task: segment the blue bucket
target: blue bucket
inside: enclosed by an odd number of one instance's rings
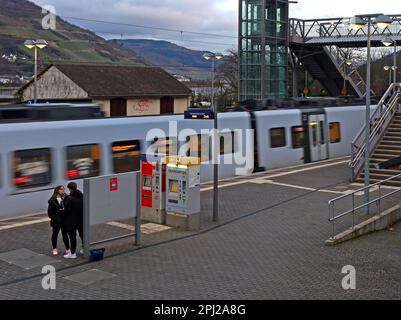
[[[98,261],[102,260],[104,256],[105,248],[101,248],[99,249],[95,249],[90,251],[90,261],[95,262],[93,261]]]

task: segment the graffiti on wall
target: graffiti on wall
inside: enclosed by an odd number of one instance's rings
[[[136,102],[135,101],[134,107],[135,111],[141,113],[148,112],[151,106],[151,101],[148,99],[141,99]]]

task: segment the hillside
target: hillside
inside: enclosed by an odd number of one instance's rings
[[[44,30],[41,25],[42,18],[41,7],[25,0],[1,0],[0,19],[0,61],[0,74],[14,73],[16,71],[20,74],[31,73],[33,60],[33,50],[26,49],[23,44],[26,39],[46,39],[49,43],[49,47],[40,51],[40,60],[45,63],[49,63],[53,61],[104,63],[113,63],[142,64],[143,60],[136,55],[132,51],[117,43],[107,41],[88,30],[83,29],[73,25],[57,17],[56,30]],[[15,55],[17,60],[8,59],[9,55]]]
[[[125,40],[113,40],[122,44],[136,53],[145,59],[150,63],[154,65],[160,66],[169,71],[175,73],[202,79],[203,78],[210,78],[211,63],[203,58],[203,51],[192,50],[172,43],[167,41],[161,41],[141,39],[129,39]],[[216,66],[217,66],[222,62],[217,62]]]

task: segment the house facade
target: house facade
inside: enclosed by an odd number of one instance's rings
[[[157,67],[135,66],[91,65],[73,65],[62,64],[58,65],[51,65],[38,75],[37,86],[38,100],[83,101],[98,103],[106,116],[128,116],[170,114],[180,114],[186,110],[190,102],[191,90],[162,69]],[[19,93],[23,101],[34,100],[34,83],[31,81],[20,89]]]

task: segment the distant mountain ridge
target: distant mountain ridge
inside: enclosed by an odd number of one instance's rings
[[[0,5],[0,50],[1,68],[0,73],[18,73],[22,74],[31,72],[32,68],[33,50],[29,50],[22,45],[26,39],[44,39],[50,43],[46,49],[40,50],[39,56],[41,63],[49,63],[53,61],[62,62],[118,63],[135,64],[143,64],[144,61],[137,56],[134,52],[118,44],[107,41],[88,30],[80,28],[57,17],[56,30],[44,30],[41,23],[44,16],[42,13],[42,8],[29,1],[23,0],[1,0]],[[10,54],[17,55],[16,61],[8,61],[1,56]]]
[[[129,48],[144,58],[151,63],[160,65],[161,66],[172,67],[189,66],[197,68],[206,68],[210,67],[210,63],[203,58],[203,51],[192,50],[167,41],[159,40],[137,39],[129,39],[125,40],[116,40],[120,43]]]
[[[41,23],[43,18],[42,8],[27,0],[0,0],[0,76],[32,76],[33,70],[33,50],[25,49],[24,42],[28,39],[45,39],[50,45],[46,48],[39,51],[39,69],[43,69],[47,65],[54,62],[59,63],[87,63],[94,64],[98,63],[125,64],[150,64],[161,67],[173,74],[177,74],[196,79],[208,79],[211,75],[211,63],[203,58],[204,51],[192,50],[167,41],[162,41],[142,39],[136,40],[106,40],[92,32],[74,25],[57,17],[56,30],[44,30]],[[216,67],[222,62],[218,61]]]
[[[137,39],[128,39],[124,40],[114,40],[133,51],[151,64],[162,67],[172,72],[176,71],[177,73],[186,74],[205,74],[206,78],[210,76],[211,68],[211,62],[204,59],[203,55],[205,51],[193,50],[183,47],[167,41],[159,40]],[[222,62],[217,60],[216,67]]]

